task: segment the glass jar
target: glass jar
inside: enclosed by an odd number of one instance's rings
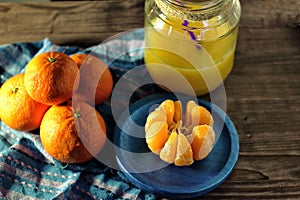
[[[146,0],[145,7],[145,45],[144,58],[147,69],[154,81],[175,92],[179,92],[191,94],[191,92],[186,85],[179,82],[178,74],[182,76],[188,83],[191,87],[194,93],[198,96],[208,93],[221,85],[229,74],[234,64],[234,56],[238,31],[238,27],[241,11],[239,0]]]

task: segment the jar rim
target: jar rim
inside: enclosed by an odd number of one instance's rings
[[[227,0],[166,0],[169,1],[171,3],[176,4],[180,6],[189,7],[194,6],[198,7],[196,6],[201,6],[203,8],[208,8],[226,1]]]
[[[181,20],[196,21],[202,21],[210,19],[218,15],[220,14],[218,13],[224,12],[230,9],[232,5],[233,0],[202,0],[201,2],[198,0],[155,0],[156,3],[159,8],[167,15],[177,18]]]

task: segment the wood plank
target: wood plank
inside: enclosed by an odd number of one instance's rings
[[[300,193],[300,172],[300,156],[245,156],[240,156],[237,164],[231,176],[223,185],[204,197],[198,199],[299,199]]]
[[[269,98],[282,98],[299,99],[300,91],[300,78],[299,80],[300,72],[300,53],[297,55],[292,54],[288,55],[279,57],[255,57],[241,60],[237,59],[235,62],[235,65],[232,72],[228,78],[225,82],[226,89],[228,97],[232,97],[247,98],[251,99],[258,98],[264,99]]]
[[[132,28],[138,28],[143,27],[144,19],[144,2],[139,0],[130,0],[123,1],[119,0],[107,1],[104,0],[100,1],[86,1],[34,3],[0,3],[0,44],[15,42],[31,41],[40,40],[48,36],[54,43],[61,44],[68,44],[84,46],[88,46],[99,43],[108,37]]]
[[[300,73],[299,69],[300,65],[300,56],[292,56],[270,57],[254,57],[235,61],[236,65],[233,71],[225,83],[227,98],[227,112],[234,122],[239,133],[241,144],[241,154],[246,155],[300,155],[300,136],[299,132],[300,128]]]
[[[246,59],[250,57],[279,57],[283,55],[299,55],[300,51],[299,29],[292,28],[288,26],[290,20],[295,19],[299,13],[300,1],[294,0],[287,0],[283,1],[277,0],[270,1],[252,0],[241,0],[242,11],[238,47],[238,59]]]
[[[198,199],[252,199],[273,199],[298,200],[299,198],[299,189],[300,185],[298,180],[279,180],[273,181],[267,180],[251,181],[244,181],[232,182],[228,181],[219,188],[208,194],[204,197]]]

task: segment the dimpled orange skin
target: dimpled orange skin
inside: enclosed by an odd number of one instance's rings
[[[74,54],[70,56],[74,61],[77,65],[79,69],[80,67],[88,55],[89,54]]]
[[[73,98],[77,100],[86,102],[92,105],[97,105],[102,103],[107,100],[110,96],[112,92],[113,86],[113,79],[109,69],[103,61],[96,57],[91,55],[85,54],[75,54],[70,56],[77,64],[80,69],[80,81],[79,86]]]
[[[54,158],[64,163],[82,163],[91,160],[96,154],[100,152],[104,145],[106,140],[106,127],[105,122],[101,115],[92,107],[86,103],[80,102],[73,103],[73,107],[70,102],[66,105],[56,105],[51,107],[46,113],[42,121],[40,128],[40,136],[44,149]]]
[[[37,55],[27,64],[25,71],[25,75],[24,80],[25,87],[29,95],[35,100],[41,103],[48,105],[56,105],[64,102],[68,100],[72,97],[73,89],[74,85],[76,89],[75,81],[78,73],[78,68],[76,64],[68,55],[58,52],[48,52]]]
[[[0,112],[2,117],[2,121],[11,128],[20,131],[30,131],[38,128],[40,124],[45,113],[49,107],[43,104],[37,102],[32,99],[28,94],[25,89],[24,84],[24,74],[17,74],[6,81],[2,86],[0,90]]]

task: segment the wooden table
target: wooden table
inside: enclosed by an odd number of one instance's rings
[[[241,0],[243,14],[241,18],[235,65],[231,74],[225,82],[227,97],[227,112],[235,124],[239,134],[240,144],[240,153],[238,162],[230,178],[220,187],[200,199],[300,199],[300,24],[300,1],[294,0]],[[99,1],[81,1],[34,3],[0,3],[0,44],[24,41],[34,41],[49,37],[54,43],[78,45],[84,47],[99,43],[108,37],[120,32],[134,28],[143,27],[144,15],[143,11],[144,1],[140,0],[103,0]]]

